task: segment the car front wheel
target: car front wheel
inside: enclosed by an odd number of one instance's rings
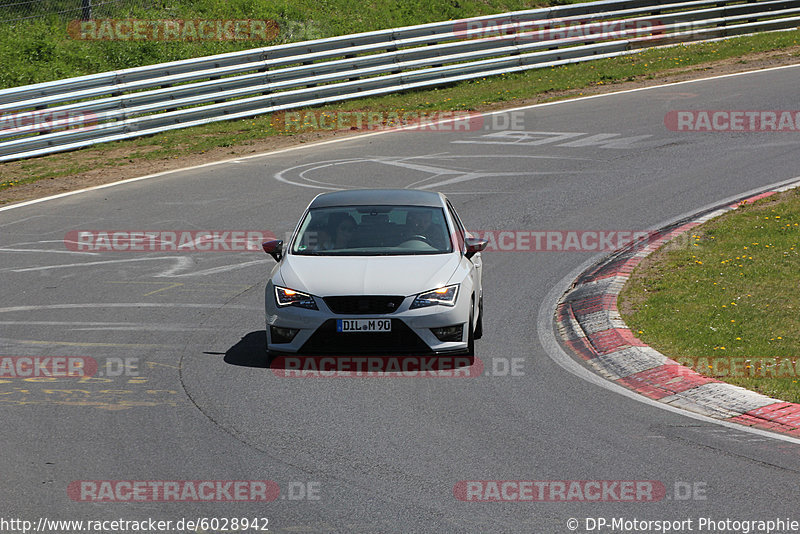
[[[482,337],[483,325],[483,300],[481,295],[479,300],[478,313],[478,319],[476,327],[475,326],[474,337],[475,339],[479,339]]]
[[[475,353],[475,330],[473,326],[474,320],[474,299],[472,302],[468,324],[468,344],[466,352],[466,355],[473,359]]]

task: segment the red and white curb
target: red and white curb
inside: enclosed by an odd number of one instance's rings
[[[668,241],[740,205],[800,186],[800,181],[750,197],[674,227],[663,230],[646,245],[630,245],[583,272],[559,301],[556,310],[556,322],[563,343],[588,363],[597,372],[609,380],[657,401],[714,418],[800,437],[800,405],[779,400],[702,375],[665,356],[638,339],[622,320],[617,308],[617,298],[634,268],[646,257]]]

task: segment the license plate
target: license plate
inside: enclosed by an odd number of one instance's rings
[[[391,332],[391,319],[339,319],[337,322],[337,332],[349,333],[350,332]]]

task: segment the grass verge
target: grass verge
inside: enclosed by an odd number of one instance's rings
[[[687,246],[665,246],[644,261],[634,272],[620,296],[619,305],[623,318],[640,339],[671,358],[703,374],[783,400],[800,403],[800,356],[800,294],[797,290],[800,274],[800,190],[794,189],[741,207],[694,229]]]
[[[367,110],[387,113],[395,110],[438,111],[472,110],[481,111],[522,103],[531,103],[530,99],[545,101],[580,95],[625,82],[646,82],[666,73],[675,75],[698,76],[716,62],[727,61],[745,66],[753,55],[783,49],[791,62],[796,62],[800,55],[800,30],[742,37],[721,41],[649,50],[633,55],[474,80],[440,88],[354,100],[318,108],[318,110],[343,111]],[[259,144],[262,150],[264,140],[274,140],[276,147],[307,141],[302,132],[288,132],[274,126],[272,117],[268,115],[248,119],[218,123],[130,140],[104,144],[74,152],[0,164],[0,204],[20,200],[6,190],[45,179],[55,179],[83,173],[110,173],[121,168],[147,168],[147,162],[166,161],[216,151],[216,159],[223,159],[228,154],[246,153],[248,146]]]
[[[151,0],[140,0],[136,2],[93,2],[91,19],[188,20],[269,20],[277,24],[277,33],[265,35],[268,40],[155,40],[150,38],[122,40],[101,39],[87,40],[76,38],[68,29],[69,21],[58,17],[12,20],[30,15],[31,2],[13,2],[0,7],[0,22],[0,34],[0,88],[13,87],[64,78],[292,42],[513,11],[580,2],[585,0],[545,0],[534,4],[521,0],[453,0],[442,2],[427,0],[375,0],[368,2],[357,0],[274,0],[267,2],[248,0],[186,0],[179,2],[158,2]]]

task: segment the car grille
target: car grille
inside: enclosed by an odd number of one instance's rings
[[[326,304],[334,314],[387,314],[395,312],[400,306],[404,300],[404,296],[334,296],[322,298]]]
[[[361,354],[365,353],[376,354],[410,353],[419,354],[428,354],[432,351],[423,340],[401,320],[392,319],[392,332],[359,332],[347,333],[337,332],[336,325],[336,319],[329,319],[321,325],[299,350],[301,354]]]

